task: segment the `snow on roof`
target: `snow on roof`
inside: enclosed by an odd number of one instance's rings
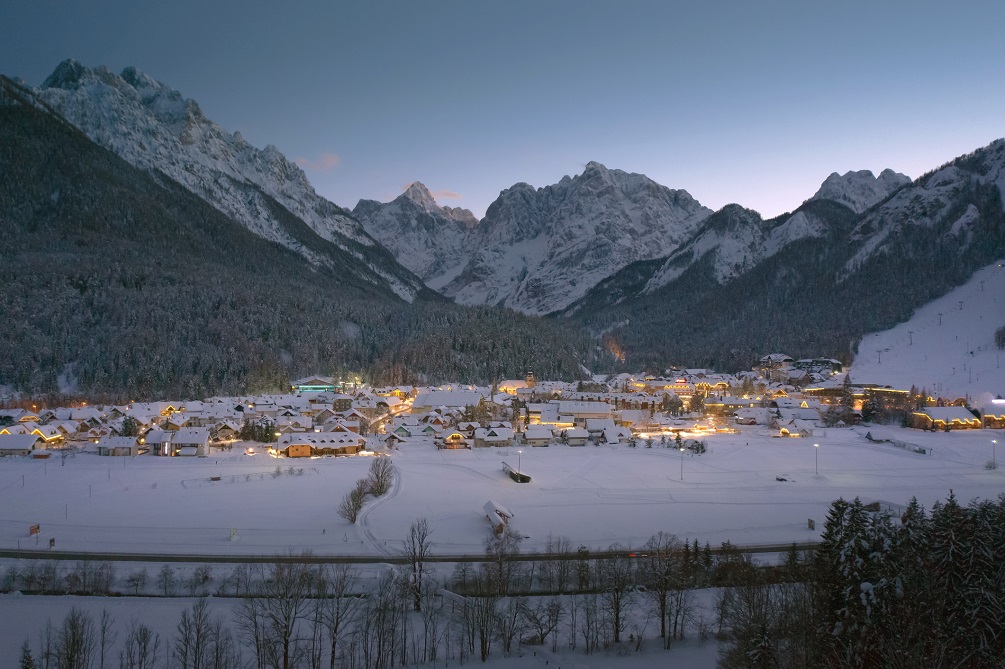
[[[949,407],[927,407],[921,411],[934,421],[953,422],[951,421],[968,422],[976,421],[980,420],[964,407],[951,406]]]
[[[480,392],[474,391],[430,391],[418,394],[413,403],[413,406],[425,407],[434,406],[457,407],[462,407],[478,405],[483,396]]]
[[[511,519],[515,515],[502,505],[490,500],[483,506],[483,509],[488,515],[497,514],[505,520]]]
[[[588,402],[560,401],[558,404],[558,413],[562,415],[593,414],[610,414],[612,410],[611,405],[603,402]]]
[[[6,451],[25,450],[31,450],[40,438],[36,435],[32,434],[0,434],[0,452]]]
[[[176,432],[171,443],[180,444],[195,444],[208,442],[209,438],[209,428],[182,428]]]

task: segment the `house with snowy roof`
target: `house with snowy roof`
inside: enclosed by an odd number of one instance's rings
[[[112,436],[99,440],[96,446],[96,451],[99,456],[135,456],[139,455],[139,444],[136,437]]]
[[[0,455],[9,456],[26,456],[38,450],[44,450],[45,446],[44,442],[41,438],[34,434],[0,434]]]
[[[949,406],[947,407],[928,407],[912,413],[912,426],[921,429],[933,429],[937,431],[967,429],[980,429],[982,420],[963,406]]]
[[[514,437],[514,431],[510,428],[496,427],[490,428],[479,428],[474,431],[473,440],[474,447],[487,447],[491,446],[500,447],[512,445]]]

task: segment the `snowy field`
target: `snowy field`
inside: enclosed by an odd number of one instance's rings
[[[357,479],[365,477],[372,458],[275,459],[265,454],[244,455],[242,448],[205,458],[120,458],[79,455],[65,460],[0,459],[0,549],[35,548],[36,539],[27,537],[30,524],[40,524],[39,548],[55,537],[57,549],[143,553],[274,554],[311,549],[315,554],[381,555],[397,553],[414,519],[428,518],[436,553],[480,553],[490,530],[481,507],[490,499],[512,510],[515,528],[525,536],[523,551],[542,549],[550,534],[568,537],[574,547],[605,548],[615,543],[638,548],[658,530],[716,545],[725,540],[744,545],[816,540],[831,501],[839,496],[904,505],[915,495],[927,507],[953,490],[961,500],[998,496],[1005,486],[1005,468],[990,472],[983,465],[992,458],[992,437],[1005,444],[1003,431],[924,432],[883,426],[883,435],[931,449],[928,456],[865,440],[866,428],[818,430],[812,439],[776,439],[764,428],[751,426],[738,433],[708,436],[708,454],[682,457],[675,449],[614,446],[516,448],[439,451],[427,440],[414,440],[391,454],[397,474],[392,490],[381,499],[369,499],[358,523],[353,526],[336,514],[337,503]],[[502,470],[504,461],[532,476],[530,484],[515,484]],[[806,528],[810,518],[817,520],[817,532]]]

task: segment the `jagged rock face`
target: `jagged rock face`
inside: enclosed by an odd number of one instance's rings
[[[422,287],[412,275],[397,266],[351,216],[315,192],[303,171],[271,145],[260,151],[244,140],[239,133],[230,133],[205,117],[196,102],[183,98],[181,94],[130,66],[118,75],[103,67],[90,69],[73,60],[62,63],[35,93],[91,139],[140,168],[162,172],[260,236],[303,254],[312,264],[336,267],[342,262],[292,228],[284,212],[277,212],[275,203],[308,226],[317,236],[358,258],[367,266],[363,273],[370,282],[384,285],[410,301]]]
[[[439,206],[430,192],[422,183],[415,182],[401,196],[386,204],[371,200],[360,200],[352,213],[370,235],[390,250],[400,263],[413,272],[434,289],[451,278],[467,261],[468,252],[465,246],[469,231],[478,224],[477,218],[467,209]]]
[[[912,182],[908,176],[886,169],[876,178],[870,170],[850,171],[841,176],[835,172],[828,177],[810,200],[826,199],[839,202],[849,207],[856,213],[862,213],[878,203],[900,188]]]
[[[642,175],[613,170],[591,161],[580,176],[563,178],[559,183],[538,190],[522,182],[501,193],[479,225],[470,230],[466,247],[473,253],[460,274],[444,285],[441,292],[462,304],[500,304],[528,314],[545,314],[564,308],[581,297],[599,281],[631,263],[668,255],[693,233],[710,212],[685,191],[669,189]]]

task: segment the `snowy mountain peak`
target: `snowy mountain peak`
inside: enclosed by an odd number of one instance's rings
[[[61,88],[69,90],[75,87],[90,71],[90,70],[79,62],[73,59],[67,59],[59,64],[48,78],[43,83],[43,88]]]
[[[415,181],[406,189],[402,196],[423,208],[429,210],[436,210],[440,207],[436,202],[434,197],[425,185],[418,181]]]
[[[827,199],[839,202],[847,206],[857,213],[861,213],[878,203],[898,189],[910,183],[911,179],[907,176],[885,168],[877,178],[870,170],[850,171],[842,175],[834,172],[824,181],[817,193],[807,201]]]

